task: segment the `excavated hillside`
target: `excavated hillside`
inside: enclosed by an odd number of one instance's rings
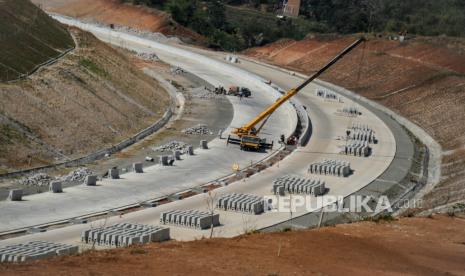
[[[0,82],[12,80],[16,79],[30,72],[38,65],[58,56],[68,49],[74,47],[73,41],[66,28],[49,17],[28,0],[4,0],[0,2],[0,43],[1,47],[0,62]]]
[[[180,25],[172,19],[170,15],[161,11],[143,6],[136,6],[122,2],[118,0],[31,0],[35,3],[42,6],[45,10],[85,20],[97,21],[106,24],[113,24],[122,26],[126,26],[137,29],[146,31],[163,33],[168,36],[176,36],[188,42],[201,44],[206,40],[202,36],[191,30]]]
[[[168,108],[170,101],[168,95],[155,80],[147,76],[134,66],[130,58],[121,52],[97,40],[93,35],[73,28],[71,32],[77,42],[77,49],[71,52],[52,65],[45,67],[25,80],[8,84],[0,84],[0,158],[0,168],[3,172],[20,168],[49,164],[69,158],[78,157],[111,145],[131,136],[160,119]]]
[[[425,198],[425,207],[440,206],[465,200],[465,118],[465,40],[442,37],[418,37],[402,43],[384,38],[372,39],[354,51],[321,77],[323,79],[347,88],[384,105],[419,125],[441,144],[444,152],[442,163],[442,176],[440,184]],[[265,46],[244,51],[249,56],[308,74],[316,70],[356,38],[349,36],[321,36],[310,37],[301,41],[285,40]]]

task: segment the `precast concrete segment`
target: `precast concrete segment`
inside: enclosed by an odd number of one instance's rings
[[[326,193],[326,189],[325,182],[321,180],[317,179],[311,179],[299,176],[286,175],[273,180],[273,193],[281,195],[284,193],[297,194],[303,194],[317,196],[321,196]]]
[[[60,181],[52,181],[51,183],[50,181],[49,187],[49,191],[53,193],[62,193],[63,191],[62,186],[62,182]]]
[[[23,194],[23,190],[21,189],[12,189],[14,190],[10,190],[9,193],[8,200],[13,201],[21,201],[22,199]]]
[[[218,208],[225,211],[230,211],[239,212],[257,215],[264,212],[264,200],[262,196],[258,196],[247,194],[243,194],[234,193],[228,194],[223,196],[218,200],[217,205]]]
[[[81,241],[90,244],[95,244],[100,246],[115,247],[125,247],[136,244],[142,244],[150,242],[159,242],[171,239],[170,236],[169,228],[163,227],[146,225],[134,223],[119,223],[114,225],[101,228],[95,228],[84,230],[81,234]]]
[[[346,161],[340,160],[323,160],[325,161],[317,162],[313,163],[309,165],[308,172],[313,174],[330,175],[341,177],[348,177],[351,172],[350,163]]]
[[[0,249],[0,262],[20,262],[37,260],[57,256],[61,256],[66,255],[77,254],[79,249],[78,246],[47,242],[45,241],[32,241],[23,244],[19,244],[9,245]]]
[[[164,212],[160,214],[160,224],[168,224],[177,226],[197,229],[201,230],[206,229],[220,225],[219,214],[213,214],[210,212],[201,211],[197,210],[174,210],[172,211]]]
[[[90,175],[86,176],[84,181],[84,185],[89,186],[96,186],[97,182],[97,175]]]

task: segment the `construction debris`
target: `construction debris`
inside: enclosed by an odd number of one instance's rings
[[[48,186],[53,179],[54,181],[54,177],[48,175],[44,173],[39,173],[19,180],[18,183],[25,186]]]
[[[189,145],[183,142],[177,141],[176,142],[175,140],[168,143],[157,147],[155,147],[151,148],[155,151],[164,152],[171,152],[175,150],[180,150],[181,152],[185,152]]]
[[[191,89],[191,93],[192,97],[203,99],[215,99],[220,98],[222,97],[220,93],[216,93],[213,91],[212,91],[206,87],[202,86],[203,87],[199,87]]]
[[[181,131],[185,134],[192,135],[211,135],[214,133],[204,124],[199,124],[193,127],[187,128]]]
[[[77,169],[64,176],[58,178],[60,179],[57,179],[63,182],[83,182],[87,176],[92,175],[93,173],[91,170],[86,167],[81,167]]]
[[[154,53],[150,53],[140,52],[142,53],[138,53],[137,56],[138,58],[149,61],[160,61],[159,57]]]

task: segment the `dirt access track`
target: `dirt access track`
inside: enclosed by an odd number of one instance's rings
[[[202,44],[205,38],[191,30],[184,27],[172,20],[170,15],[158,10],[127,4],[123,4],[117,0],[32,0],[32,2],[42,6],[45,10],[69,16],[83,20],[97,21],[106,24],[114,24],[152,32],[159,32],[169,36],[174,35],[188,42]]]
[[[441,275],[465,275],[465,219],[456,217],[435,216],[430,218],[405,218],[397,221],[369,222],[341,225],[314,230],[267,234],[252,234],[229,239],[207,239],[190,242],[171,242],[121,249],[89,252],[79,256],[64,257],[23,264],[4,264],[0,266],[0,275],[187,275],[350,275]]]

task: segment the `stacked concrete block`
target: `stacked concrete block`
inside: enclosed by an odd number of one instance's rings
[[[341,177],[345,177],[349,175],[351,171],[350,164],[349,162],[338,160],[324,160],[324,161],[311,164],[310,165],[308,169],[308,172],[314,174],[329,175]]]
[[[197,229],[201,230],[210,228],[212,224],[214,226],[220,226],[219,219],[219,214],[213,214],[196,210],[172,210],[174,211],[163,212],[160,216],[160,224],[169,224],[184,227]]]
[[[292,194],[305,194],[310,195],[319,196],[323,195],[326,191],[325,182],[321,180],[310,179],[298,176],[287,175],[282,177],[278,178],[273,181],[273,192],[276,194],[281,194],[281,195],[285,192]],[[284,192],[282,191],[284,188]]]
[[[317,89],[316,90],[316,95],[323,98],[333,100],[337,100],[338,98],[337,94],[331,91],[319,88]]]
[[[253,214],[259,214],[264,212],[264,201],[263,197],[253,195],[245,194],[240,194],[235,193],[231,194],[225,195],[218,200],[217,207],[223,210],[228,211],[232,211]]]
[[[345,145],[342,153],[346,155],[350,155],[363,157],[367,157],[369,154],[371,149],[367,141],[353,141]]]
[[[79,248],[76,246],[54,243],[42,241],[33,241],[28,243],[12,245],[0,248],[0,262],[21,262],[42,259],[50,257],[66,255],[74,254],[78,253]]]
[[[118,168],[115,167],[110,169],[108,174],[111,179],[117,179],[121,178],[119,176],[119,172]]]
[[[168,240],[170,239],[170,233],[169,228],[132,223],[120,223],[103,228],[95,229],[89,229],[82,232],[80,241],[91,244],[96,244],[100,246],[117,247],[124,247],[136,244],[141,244],[151,242],[158,242]]]
[[[356,115],[361,115],[362,113],[355,107],[343,107],[342,112],[345,114],[353,116]]]
[[[143,173],[143,164],[141,163],[133,163],[133,171],[136,173]]]
[[[84,184],[87,186],[96,186],[97,180],[97,175],[89,175],[85,177]]]
[[[12,189],[14,190],[10,190],[9,193],[8,200],[13,201],[20,201],[22,200],[23,190],[21,189]]]
[[[349,138],[353,140],[361,141],[365,141],[369,143],[375,143],[376,141],[375,134],[373,130],[367,126],[358,124],[354,124],[349,128],[350,134]]]
[[[200,143],[200,148],[203,149],[208,149],[208,144],[207,140],[201,140]]]
[[[50,181],[49,187],[49,191],[55,193],[62,193],[63,191],[62,186],[62,182],[60,181],[52,181],[51,183]]]

